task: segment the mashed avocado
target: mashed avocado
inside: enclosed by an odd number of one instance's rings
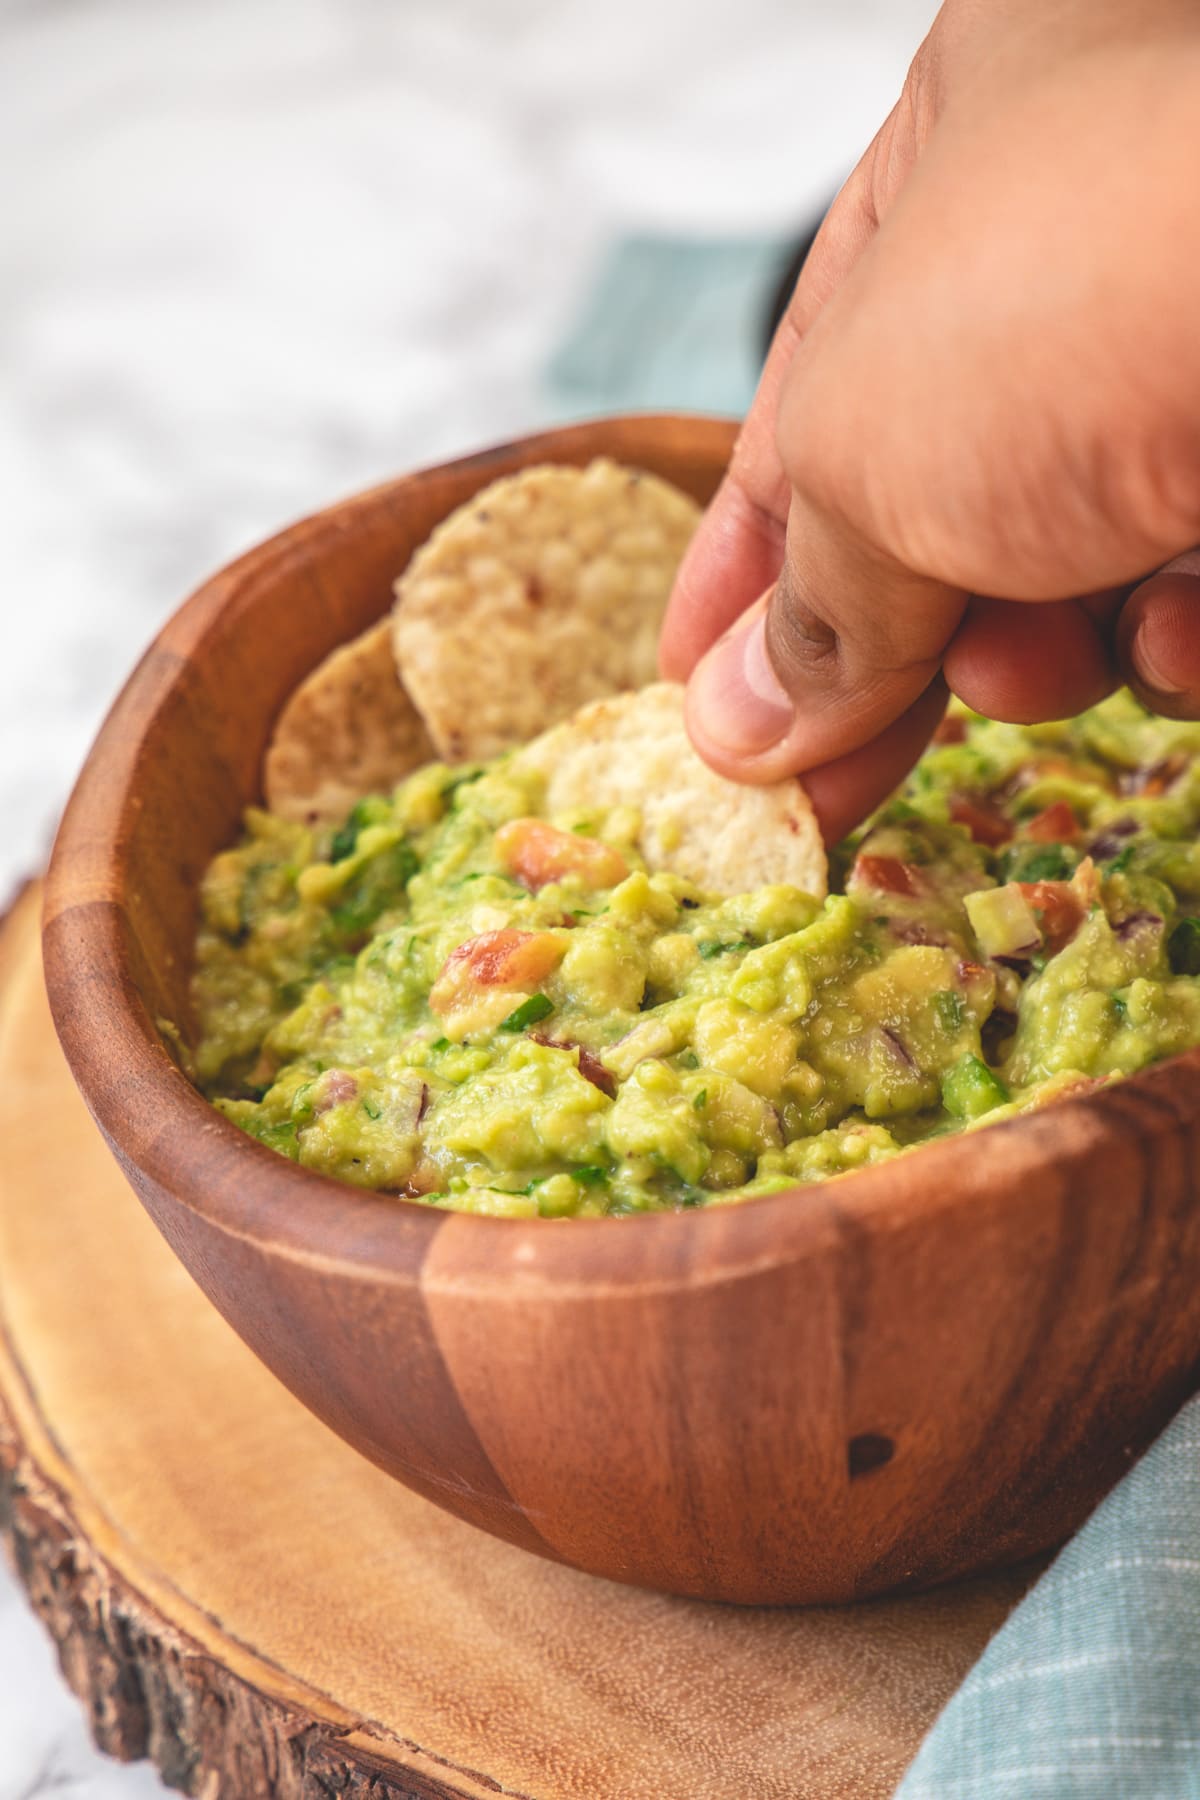
[[[1200,1041],[1200,725],[1157,719],[1124,693],[1071,722],[1021,729],[953,712],[902,791],[834,855],[829,899],[774,885],[722,900],[640,862],[632,813],[543,820],[537,780],[503,760],[481,767],[427,766],[389,795],[363,799],[336,833],[249,811],[244,842],[215,858],[204,879],[193,999],[200,1027],[194,1077],[223,1113],[268,1146],[327,1175],[451,1208],[513,1216],[597,1215],[711,1204],[834,1175],[1133,1071]]]

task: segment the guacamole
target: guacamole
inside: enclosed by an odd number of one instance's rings
[[[1200,725],[1158,719],[1122,693],[1071,722],[1021,729],[953,711],[903,789],[833,855],[828,899],[773,885],[723,899],[641,862],[630,810],[545,820],[538,778],[503,758],[482,766],[425,766],[391,793],[362,799],[337,830],[311,828],[251,809],[242,843],[216,857],[204,878],[193,997],[200,1030],[192,1074],[220,1111],[264,1144],[316,1171],[437,1206],[509,1216],[612,1215],[722,1203],[842,1173],[1129,1073],[1200,1041]]]

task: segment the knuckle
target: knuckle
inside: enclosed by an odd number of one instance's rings
[[[787,567],[780,575],[766,618],[766,650],[773,669],[786,687],[797,680],[810,681],[816,677],[830,682],[839,674],[841,642],[835,626],[799,597]]]

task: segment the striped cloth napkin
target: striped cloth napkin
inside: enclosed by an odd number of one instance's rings
[[[1106,1499],[1009,1617],[942,1713],[898,1791],[897,1800],[1200,1800],[1200,1403],[1199,1398],[1186,1405],[1158,1441]]]

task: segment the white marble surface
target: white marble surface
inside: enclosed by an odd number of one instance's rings
[[[391,472],[539,424],[552,410],[537,380],[611,236],[637,229],[701,234],[787,229],[823,202],[886,112],[933,8],[931,0],[177,0],[0,0],[0,510],[5,567],[0,595],[0,891],[40,864],[72,776],[113,693],[167,612],[213,566],[300,513]],[[147,1768],[121,1769],[96,1756],[38,1629],[6,1576],[0,1583],[0,1800],[59,1793],[85,1800],[125,1800],[162,1791]]]

